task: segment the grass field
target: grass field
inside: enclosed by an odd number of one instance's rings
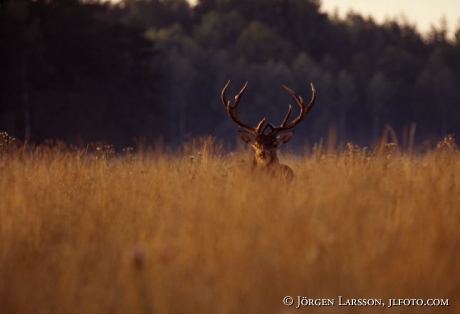
[[[58,143],[35,148],[10,150],[5,139],[0,154],[0,313],[317,313],[458,313],[460,308],[460,155],[451,139],[446,139],[438,148],[419,156],[403,155],[396,147],[388,145],[372,153],[350,145],[345,151],[324,153],[318,149],[299,160],[286,152],[279,158],[297,173],[292,184],[283,183],[250,171],[247,153],[224,154],[210,141],[188,147],[182,154],[167,154],[160,151],[116,157],[108,146],[91,151],[75,150]],[[441,307],[394,306],[388,309],[389,299],[449,299],[449,306]],[[339,295],[344,299],[382,299],[386,307],[338,306]],[[299,296],[314,299],[334,299],[334,306],[296,308]],[[294,304],[290,308],[282,304],[284,296],[293,296]]]

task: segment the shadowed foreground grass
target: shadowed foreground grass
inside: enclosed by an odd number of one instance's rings
[[[375,155],[350,147],[348,152],[328,155],[315,154],[297,162],[289,154],[281,157],[297,174],[290,186],[258,174],[251,174],[239,154],[222,157],[206,152],[194,158],[157,154],[107,159],[55,147],[48,147],[24,153],[4,154],[0,163],[0,312],[5,313],[287,313],[291,312],[348,313],[433,313],[458,311],[460,298],[460,156],[452,146],[411,159],[394,151]],[[338,295],[347,298],[382,299],[387,306],[389,298],[449,299],[449,307],[354,307],[338,306]],[[335,306],[296,309],[298,296],[335,299]],[[282,304],[284,296],[293,296],[295,303],[290,309]]]

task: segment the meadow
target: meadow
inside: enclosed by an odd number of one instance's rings
[[[370,150],[351,145],[339,151],[318,148],[300,158],[284,150],[279,158],[296,172],[296,177],[291,183],[281,182],[249,169],[250,152],[225,153],[212,140],[196,141],[177,153],[167,153],[159,149],[133,153],[129,149],[117,154],[108,146],[98,146],[91,150],[73,148],[58,142],[35,147],[14,146],[4,134],[0,149],[0,313],[443,313],[458,313],[460,299],[460,155],[452,137],[447,138],[435,148],[422,154],[407,154],[397,146],[388,144]],[[449,306],[388,306],[389,299],[448,299]],[[384,306],[339,306],[339,295],[344,303],[347,299],[382,299]],[[302,306],[296,310],[299,295],[310,300],[334,299],[334,306]],[[282,304],[285,296],[292,296],[294,303],[290,308]]]

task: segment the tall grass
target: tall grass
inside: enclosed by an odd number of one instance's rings
[[[353,145],[343,152],[323,154],[319,148],[299,161],[289,154],[282,155],[281,160],[290,165],[297,175],[290,185],[250,171],[248,155],[244,153],[222,155],[212,141],[186,147],[184,154],[167,154],[160,151],[134,155],[129,150],[124,158],[116,157],[110,146],[100,146],[92,151],[71,149],[61,143],[34,148],[8,150],[6,141],[0,153],[0,313],[286,313],[290,312],[353,313],[458,312],[460,299],[460,157],[452,140],[447,139],[434,150],[422,156],[406,156],[390,145],[370,153]],[[281,303],[285,296],[316,298],[378,298],[387,303],[389,298],[449,299],[449,307],[440,308],[424,307],[362,308],[338,306],[295,309],[296,303],[290,309]]]

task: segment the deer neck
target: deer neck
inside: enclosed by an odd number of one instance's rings
[[[253,160],[253,166],[264,169],[271,169],[280,167],[280,163],[278,157],[276,156],[269,162],[264,162],[260,161],[255,157]]]

